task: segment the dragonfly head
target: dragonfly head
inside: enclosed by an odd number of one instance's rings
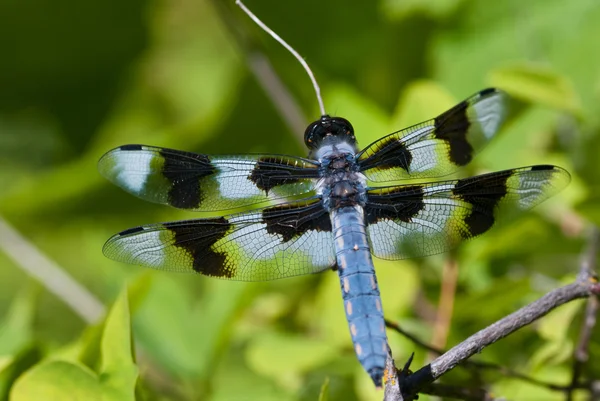
[[[353,128],[349,121],[340,117],[331,117],[328,115],[324,115],[318,120],[310,124],[306,129],[304,138],[306,146],[312,151],[317,149],[324,144],[332,144],[342,142],[346,142],[355,148],[356,142]]]

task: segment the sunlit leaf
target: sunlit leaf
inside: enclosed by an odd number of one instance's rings
[[[30,285],[27,289],[20,292],[18,296],[14,299],[6,316],[0,324],[0,356],[10,357],[18,352],[28,343],[32,340],[32,326],[36,306],[38,289]]]
[[[64,361],[51,361],[38,365],[20,377],[16,382],[11,391],[10,396],[10,401],[50,400],[79,401],[77,400],[101,401],[105,400],[103,387],[94,373],[84,366]],[[118,401],[117,397],[110,400]]]
[[[549,365],[555,365],[566,361],[572,357],[574,346],[572,342],[563,340],[555,340],[544,343],[536,352],[534,352],[531,356],[529,363],[533,371]]]
[[[351,87],[339,84],[329,86],[325,94],[325,101],[328,106],[330,115],[340,116],[349,120],[353,126],[358,141],[360,146],[365,146],[382,136],[388,133],[388,118],[383,110],[380,109],[376,103],[359,93]]]
[[[329,399],[329,378],[327,377],[324,382],[321,388],[321,392],[320,392],[318,401],[328,401]]]
[[[117,397],[123,400],[135,400],[134,391],[135,385],[138,375],[138,370],[133,358],[133,347],[131,333],[131,327],[127,292],[123,291],[112,307],[106,319],[102,340],[102,364],[100,370],[103,385],[111,389]]]
[[[298,335],[287,335],[274,333],[261,336],[253,340],[249,345],[246,352],[247,363],[257,372],[266,376],[271,377],[279,382],[294,386],[298,385],[299,375],[324,364],[330,361],[338,354],[337,350],[325,342]]]
[[[574,113],[580,113],[580,101],[571,84],[565,77],[560,75],[546,67],[529,64],[518,64],[495,69],[491,73],[490,80],[493,85],[505,90],[517,98],[533,103],[538,103],[551,107]]]
[[[412,83],[405,88],[400,97],[394,113],[392,117],[391,127],[391,131],[396,131],[433,118],[455,105],[458,101],[445,89],[437,83],[433,81],[420,80]]]
[[[421,14],[440,19],[449,17],[454,12],[455,12],[464,1],[465,0],[385,0],[382,4],[383,9],[388,17],[396,19],[401,19],[408,18],[416,14]]]
[[[562,306],[562,307],[555,310],[551,313],[543,317],[536,326],[540,336],[548,340],[563,340],[567,339],[569,329],[577,313],[581,310],[583,301],[571,302]]]
[[[583,301],[578,302],[572,302],[562,306],[551,313],[542,318],[536,328],[541,337],[548,341],[543,346],[532,355],[530,362],[531,368],[536,369],[550,365],[555,365],[563,362],[571,358],[574,346],[568,335],[569,330],[577,313],[581,310]]]

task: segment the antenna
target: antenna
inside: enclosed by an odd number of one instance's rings
[[[282,45],[299,61],[309,76],[312,82],[319,105],[320,111],[322,116],[326,115],[325,109],[321,95],[320,88],[312,71],[306,62],[298,52],[294,49],[278,35],[265,24],[243,4],[241,0],[236,0],[236,4],[261,28]]]

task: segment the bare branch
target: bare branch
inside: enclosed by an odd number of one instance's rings
[[[591,297],[587,300],[582,327],[577,346],[574,352],[573,368],[571,382],[566,394],[566,401],[573,401],[574,390],[578,388],[578,384],[584,368],[589,358],[588,350],[592,335],[593,328],[595,327],[597,315],[600,308],[600,302],[598,297]],[[593,227],[588,243],[588,248],[581,260],[580,270],[578,280],[582,281],[593,280],[597,279],[595,272],[597,261],[597,255],[600,244],[600,234],[597,227]]]
[[[456,259],[449,255],[444,262],[443,269],[443,273],[440,297],[438,303],[436,316],[433,328],[433,337],[430,342],[432,346],[439,349],[445,347],[450,329],[454,306],[458,276],[459,267]],[[428,359],[431,359],[433,356],[429,354]]]
[[[427,386],[420,391],[420,393],[425,394],[448,398],[458,399],[466,401],[492,401],[497,400],[490,393],[483,389],[471,388],[467,388],[436,383],[434,383]]]
[[[557,307],[573,300],[600,294],[600,285],[592,279],[583,282],[578,280],[577,282],[558,288],[543,296],[539,299],[478,332],[436,359],[407,378],[406,387],[402,390],[406,394],[415,393],[455,367],[476,353],[480,353],[484,348],[542,317]]]
[[[470,365],[479,369],[495,370],[499,372],[504,376],[516,379],[535,385],[546,388],[550,390],[563,392],[567,390],[569,386],[562,385],[558,385],[554,383],[549,382],[540,380],[515,371],[500,365],[493,363],[477,361],[470,361],[468,360],[463,362],[464,365]],[[584,387],[581,384],[579,387],[580,388]]]
[[[0,216],[0,247],[13,261],[17,265],[37,280],[49,291],[59,298],[88,323],[96,323],[105,313],[104,305],[90,292],[73,278],[66,271],[40,251]]]
[[[300,143],[304,145],[304,131],[307,125],[307,121],[301,109],[290,92],[277,74],[269,60],[261,52],[253,51],[247,55],[247,61],[250,69],[257,80],[288,127],[288,129],[300,139]]]
[[[402,371],[400,375],[396,369],[394,361],[392,357],[391,352],[388,347],[388,353],[386,361],[386,366],[384,374],[384,396],[383,401],[404,401],[400,381],[402,377]],[[409,362],[412,360],[412,356]]]
[[[399,323],[395,323],[385,319],[386,328],[387,327],[397,332],[407,338],[414,343],[419,346],[437,355],[440,355],[444,353],[444,350],[439,349],[422,341],[416,336],[400,327]]]
[[[565,391],[570,387],[563,385],[559,385],[549,382],[544,381],[531,377],[495,363],[479,361],[465,360],[461,365],[465,367],[472,367],[481,370],[492,370],[500,372],[504,376],[524,381],[531,384],[547,388],[556,391]],[[432,346],[422,341],[412,334],[401,328],[399,324],[385,320],[386,326],[404,336],[417,345],[436,355],[442,355],[447,351]],[[577,388],[582,388],[584,385],[578,384]]]

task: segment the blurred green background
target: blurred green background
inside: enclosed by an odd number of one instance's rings
[[[329,400],[377,400],[382,398],[356,360],[344,316],[337,275],[333,273],[262,283],[241,283],[145,270],[104,259],[100,248],[111,234],[141,224],[198,217],[191,214],[147,203],[124,193],[98,176],[95,164],[105,151],[122,144],[143,143],[205,153],[226,154],[253,152],[307,154],[299,138],[304,127],[291,128],[248,66],[265,56],[299,107],[301,125],[320,117],[311,84],[296,60],[257,27],[230,1],[184,0],[173,1],[115,0],[64,1],[8,0],[0,3],[0,215],[20,232],[24,241],[38,248],[109,307],[128,285],[139,375],[135,397],[142,400],[317,400],[324,381],[329,378]],[[432,117],[485,86],[499,86],[520,100],[520,111],[505,130],[462,174],[469,174],[541,163],[558,164],[574,175],[569,189],[523,217],[459,248],[456,296],[446,344],[452,345],[548,291],[574,279],[589,222],[599,223],[600,145],[600,3],[596,0],[502,0],[382,0],[367,2],[296,0],[281,2],[247,0],[248,6],[307,59],[321,84],[328,112],[351,119],[362,146],[388,133]],[[84,373],[106,385],[104,378],[124,392],[112,399],[133,398],[132,370],[109,369],[128,366],[127,308],[118,302],[112,325],[89,327],[85,321],[11,259],[7,248],[30,257],[3,233],[0,254],[0,396],[7,400],[14,385],[13,400],[24,400],[39,376],[22,374],[50,357],[68,360],[81,373],[58,373],[55,382]],[[498,363],[536,378],[561,385],[569,384],[572,353],[581,322],[583,301],[572,303],[485,350],[477,359]],[[442,285],[451,274],[444,273],[444,255],[425,259],[394,262],[376,261],[386,316],[427,342],[432,341]],[[521,400],[563,400],[563,394],[490,372],[468,372],[459,368],[443,379],[447,383],[469,386],[489,385],[494,394]],[[415,350],[414,369],[426,364],[428,353],[392,331],[387,334],[399,365]],[[600,356],[600,333],[596,329],[590,348],[592,361]],[[593,363],[586,375],[599,378],[600,365]],[[442,310],[453,309],[444,299]]]

